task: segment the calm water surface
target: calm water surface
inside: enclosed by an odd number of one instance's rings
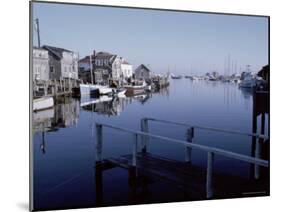
[[[80,100],[69,98],[61,100],[53,109],[34,114],[34,197],[35,209],[51,209],[85,207],[97,207],[96,199],[95,166],[95,145],[96,141],[94,123],[98,122],[107,123],[132,129],[139,130],[141,117],[152,117],[205,126],[248,132],[252,132],[252,112],[253,102],[251,92],[239,89],[237,85],[229,83],[202,81],[195,82],[187,79],[172,80],[169,88],[156,93],[128,98],[117,98],[107,101],[86,104],[94,99],[84,98]],[[103,199],[104,205],[119,205],[133,203],[128,184],[128,173],[119,167],[103,172]],[[251,156],[251,138],[249,137],[195,129],[194,143],[217,147]],[[132,135],[110,129],[104,129],[103,152],[103,158],[118,156],[131,153],[133,148]],[[157,182],[149,184],[149,192],[139,196],[143,203],[148,202],[161,202],[185,200],[179,191],[169,184],[161,182]],[[250,174],[250,164],[222,157],[216,155],[215,162],[215,172],[237,175],[247,178]],[[151,138],[148,148],[149,152],[173,159],[184,161],[184,150],[183,146]],[[149,129],[151,133],[186,140],[186,128],[158,123],[149,123]],[[193,150],[192,155],[192,163],[201,167],[206,167],[207,153]]]

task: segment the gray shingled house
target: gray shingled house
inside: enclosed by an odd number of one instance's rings
[[[55,47],[44,45],[42,48],[48,51],[49,57],[50,75],[50,79],[52,80],[57,79],[55,80],[70,79],[78,79],[78,54],[66,49]]]
[[[151,72],[149,68],[148,68],[143,64],[142,64],[136,68],[135,71],[135,79],[148,81],[150,80]]]

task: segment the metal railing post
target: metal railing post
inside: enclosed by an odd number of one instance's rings
[[[192,143],[192,140],[194,136],[194,129],[193,127],[189,127],[191,128],[187,129],[187,142]],[[185,150],[185,161],[187,162],[191,162],[191,149],[190,147],[186,147]]]
[[[213,195],[213,169],[214,157],[214,153],[212,152],[208,152],[207,170],[206,189],[206,196],[207,198],[211,198]]]
[[[98,163],[102,161],[102,125],[100,124],[96,124],[96,136],[97,140],[96,147],[96,163]]]

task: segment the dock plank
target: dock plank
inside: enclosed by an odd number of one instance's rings
[[[193,199],[206,199],[206,169],[195,166],[190,163],[174,160],[148,153],[139,153],[135,156],[137,157],[136,169],[139,174],[146,176],[152,179],[163,180],[173,184],[175,186],[183,191],[188,196]],[[217,173],[213,176],[214,194],[214,198],[220,198],[244,196],[248,196],[252,193],[255,194],[259,193],[262,195],[266,195],[268,190],[268,184],[260,181],[251,181],[245,178]],[[107,162],[126,169],[131,169],[135,167],[132,164],[132,155],[124,155],[117,158],[111,158],[104,160]]]

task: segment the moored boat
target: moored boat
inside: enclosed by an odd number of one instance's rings
[[[131,96],[144,93],[147,86],[145,82],[143,82],[142,85],[127,85],[123,87],[126,89],[126,93],[125,94],[129,96]]]
[[[33,111],[38,111],[48,109],[53,107],[54,106],[54,102],[53,97],[41,97],[39,98],[33,99]]]
[[[97,95],[99,94],[99,90],[96,85],[92,84],[80,84],[80,94],[81,96],[88,95]]]
[[[174,79],[182,79],[182,75],[171,75],[171,78]]]

